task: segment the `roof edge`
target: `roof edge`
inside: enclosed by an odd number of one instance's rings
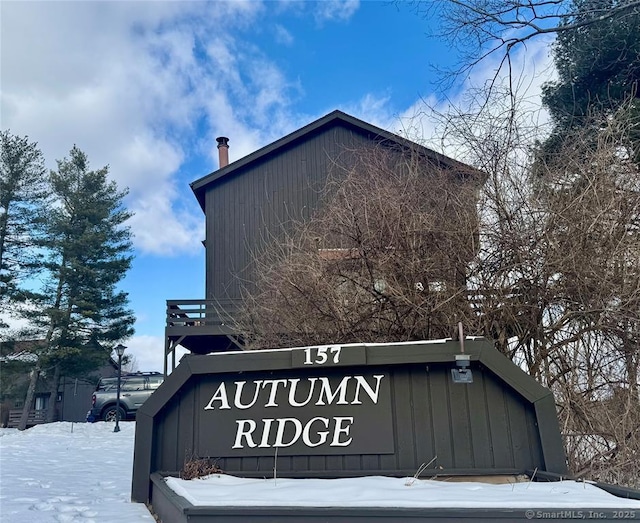
[[[190,183],[190,186],[204,212],[205,209],[204,202],[204,188],[212,182],[218,180],[282,147],[294,142],[306,135],[332,123],[337,120],[380,137],[384,141],[389,141],[397,143],[404,147],[411,148],[416,148],[434,160],[447,166],[467,171],[479,171],[472,167],[435,151],[415,142],[369,123],[336,109],[322,117],[247,155]]]

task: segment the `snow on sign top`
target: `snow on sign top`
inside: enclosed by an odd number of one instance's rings
[[[364,342],[343,344],[325,345],[318,345],[298,347],[284,348],[262,349],[258,351],[246,351],[240,350],[236,351],[214,352],[207,354],[208,357],[226,357],[230,354],[241,354],[250,355],[256,352],[262,353],[279,352],[288,352],[309,349],[315,349],[322,348],[329,349],[335,347],[340,347],[344,348],[353,347],[367,347],[390,346],[431,345],[443,344],[453,340],[450,338],[444,338],[440,339],[398,342],[388,343],[390,342]],[[465,341],[481,340],[483,338],[479,336],[466,336]]]
[[[173,477],[166,477],[166,484],[177,494],[183,497],[195,506],[280,507],[382,507],[409,508],[471,508],[578,509],[591,508],[640,509],[640,501],[619,498],[591,484],[572,481],[548,482],[527,482],[499,485],[474,482],[450,482],[409,478],[395,478],[378,476],[332,479],[250,479],[221,474],[215,474],[202,479],[184,480]]]

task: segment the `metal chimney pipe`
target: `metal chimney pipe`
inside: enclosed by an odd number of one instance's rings
[[[229,138],[225,137],[217,137],[216,140],[218,144],[217,146],[219,153],[219,168],[221,169],[229,164],[229,157],[228,152],[229,146],[228,144]]]

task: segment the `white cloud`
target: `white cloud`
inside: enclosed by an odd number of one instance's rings
[[[88,154],[93,169],[109,163],[112,179],[131,190],[126,204],[137,214],[132,221],[136,250],[163,255],[193,250],[201,239],[202,214],[189,194],[189,206],[179,200],[188,192],[187,183],[207,172],[188,173],[179,179],[182,163],[198,154],[211,157],[211,168],[217,168],[214,137],[222,132],[231,134],[234,158],[247,154],[288,127],[288,94],[297,88],[289,84],[277,67],[258,50],[236,35],[236,30],[250,25],[265,8],[260,1],[210,2],[12,2],[3,4],[2,24],[3,64],[1,94],[2,126],[38,142],[51,168],[75,144]],[[266,131],[257,130],[268,123]]]
[[[360,7],[360,0],[323,0],[315,4],[315,17],[317,22],[320,23],[327,21],[348,21]]]
[[[289,46],[293,44],[294,40],[293,36],[286,28],[279,24],[274,25],[274,33],[276,42],[283,45]]]
[[[4,323],[8,325],[7,330],[3,329],[0,329],[0,341],[9,341],[17,338],[15,333],[30,327],[30,324],[28,320],[23,318],[19,318],[12,314],[5,311],[0,311],[0,324]]]
[[[198,216],[188,212],[175,210],[170,208],[170,199],[157,190],[152,197],[141,199],[133,203],[130,207],[134,214],[129,222],[134,232],[134,242],[140,250],[161,255],[175,255],[181,252],[196,253],[200,251],[202,247],[201,241],[204,237],[204,220]],[[153,223],[153,227],[148,226]]]
[[[395,119],[391,111],[390,105],[392,101],[391,96],[386,94],[382,95],[376,95],[372,93],[367,93],[356,102],[344,106],[343,110],[349,114],[386,130],[391,130],[390,126],[392,126]]]

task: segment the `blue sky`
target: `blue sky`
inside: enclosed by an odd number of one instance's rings
[[[424,99],[440,108],[461,99],[471,84],[480,84],[494,73],[493,61],[486,61],[447,93],[436,92],[434,69],[453,65],[457,58],[446,43],[436,37],[439,20],[418,18],[406,5],[382,1],[334,0],[307,2],[292,0],[220,2],[90,1],[0,2],[1,58],[0,105],[1,128],[37,141],[51,169],[75,144],[87,153],[94,169],[109,164],[111,177],[130,191],[125,204],[135,215],[130,224],[135,236],[135,261],[123,284],[137,318],[136,335],[125,343],[141,370],[162,370],[165,300],[204,298],[204,217],[188,185],[217,168],[216,135],[229,136],[231,162],[337,108],[395,133],[411,127],[415,138],[438,141],[431,122],[417,118],[425,110]],[[532,43],[519,60],[534,102],[549,71],[548,45]]]

